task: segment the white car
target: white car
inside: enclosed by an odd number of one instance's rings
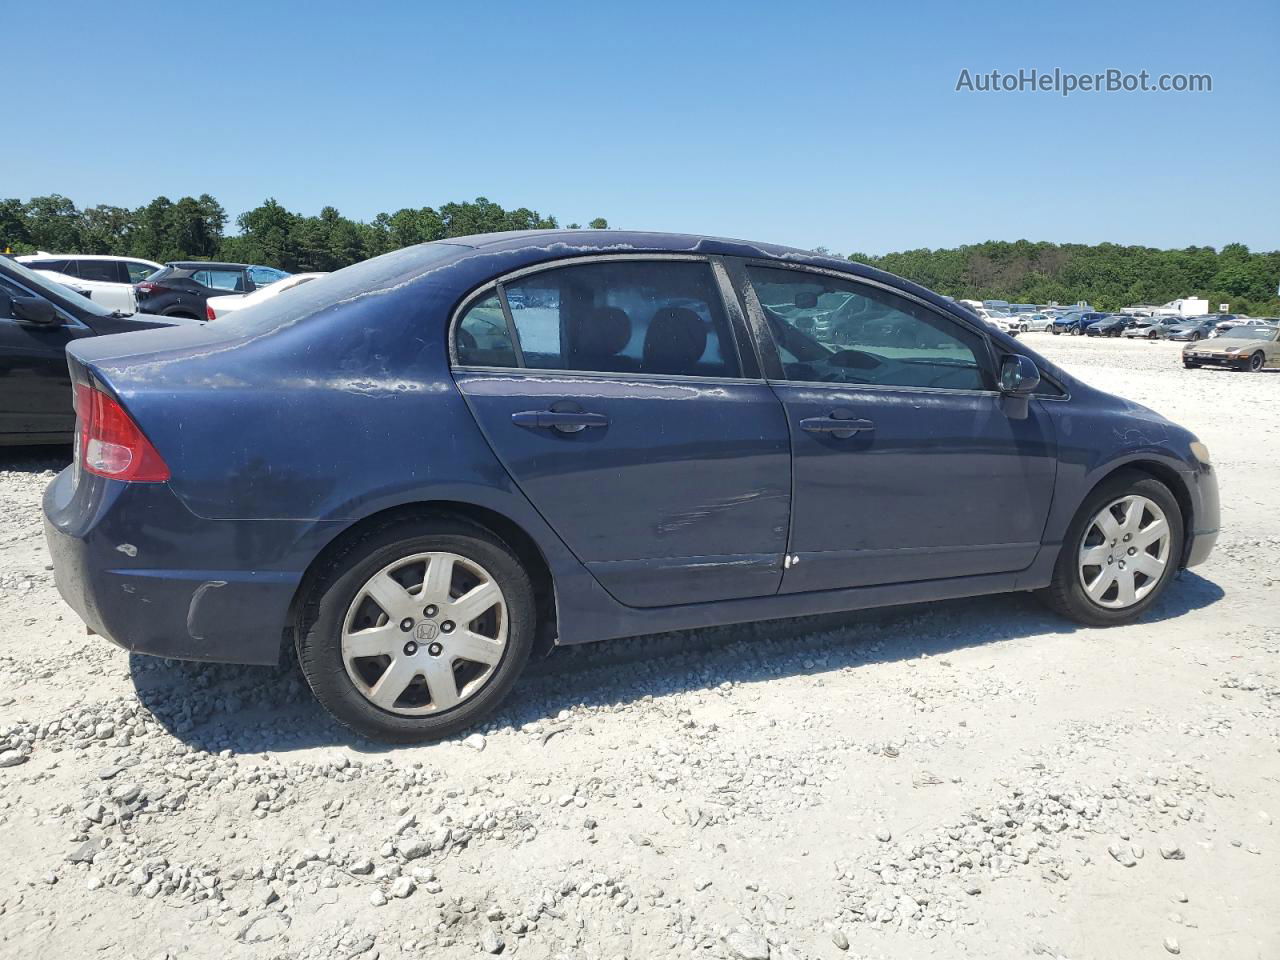
[[[1035,314],[1020,315],[1019,319],[1022,324],[1024,330],[1036,332],[1048,332],[1052,327],[1055,315],[1043,313],[1033,313]]]
[[[39,253],[20,256],[16,260],[31,269],[44,275],[57,282],[85,291],[93,301],[107,309],[129,314],[137,313],[137,304],[133,284],[142,281],[161,268],[160,264],[138,258],[101,255]]]
[[[244,308],[274,297],[287,290],[314,279],[328,275],[324,272],[312,272],[292,275],[248,294],[225,295],[210,297],[206,302],[206,316],[208,320],[214,320],[236,310]]]
[[[964,307],[983,321],[994,328],[1016,337],[1022,328],[1018,321],[1000,308],[990,308],[975,300],[958,300],[958,304]]]

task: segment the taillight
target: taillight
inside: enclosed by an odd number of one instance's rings
[[[166,289],[162,284],[150,281],[145,281],[135,284],[135,289],[136,293],[142,296],[148,296],[152,294],[162,292]]]
[[[103,391],[78,382],[74,388],[74,407],[77,418],[76,453],[84,470],[104,477],[128,482],[161,483],[170,479],[170,470],[159,454],[116,399]]]
[[[216,313],[213,307],[207,304],[206,305],[206,317],[208,321],[212,321],[216,319]]]

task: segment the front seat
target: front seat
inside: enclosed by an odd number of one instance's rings
[[[705,323],[698,314],[687,308],[668,307],[658,310],[651,319],[645,338],[643,352],[643,370],[647,373],[696,375],[699,371],[699,361],[706,350],[708,337]]]

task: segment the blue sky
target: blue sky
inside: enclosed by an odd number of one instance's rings
[[[1139,243],[1167,247],[1242,241],[1257,249],[1276,249],[1280,222],[1280,2],[899,3],[709,2],[562,3],[236,2],[193,6],[111,2],[11,3],[3,13],[9,134],[0,156],[0,197],[62,192],[80,204],[138,205],[156,196],[213,193],[233,216],[271,196],[305,214],[331,203],[351,217],[483,196],[507,206],[531,206],[566,223],[605,215],[613,226],[700,232],[867,253],[998,239]],[[959,73],[1054,68],[1080,73],[1106,70],[1213,74],[1212,94],[955,93]]]

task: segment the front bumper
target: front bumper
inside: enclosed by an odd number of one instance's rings
[[[194,516],[164,484],[126,484],[86,475],[77,483],[70,467],[52,480],[44,495],[44,525],[59,593],[91,629],[128,651],[179,659],[255,664],[277,663],[293,599],[306,564],[297,560],[309,545],[299,543],[300,521],[210,521]]]
[[[1193,501],[1191,528],[1187,535],[1187,543],[1184,549],[1184,567],[1193,567],[1205,561],[1213,550],[1219,536],[1220,520],[1220,497],[1215,468],[1203,463],[1191,477]]]
[[[1246,358],[1234,355],[1216,354],[1195,353],[1183,355],[1184,362],[1190,361],[1203,365],[1212,365],[1230,367],[1234,367],[1243,363]]]

